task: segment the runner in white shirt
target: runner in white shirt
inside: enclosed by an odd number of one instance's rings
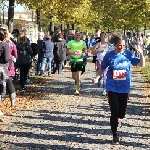
[[[106,41],[106,35],[103,31],[100,36],[101,38],[101,42],[96,43],[92,48],[92,54],[97,54],[97,58],[96,67],[97,65],[96,69],[97,67],[96,72],[96,76],[97,74],[99,69],[101,69],[101,62],[102,62],[105,55],[109,50],[109,47],[107,42]],[[98,87],[100,87],[102,85],[103,88],[102,95],[106,95],[106,91],[105,87],[106,83],[106,80],[107,68],[100,78],[98,83]]]

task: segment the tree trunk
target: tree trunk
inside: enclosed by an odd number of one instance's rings
[[[9,0],[8,14],[8,22],[7,26],[8,24],[8,29],[12,31],[13,30],[13,26],[14,12],[14,6],[15,0]]]
[[[40,22],[40,9],[36,9],[37,21],[38,27],[38,31],[41,31]]]

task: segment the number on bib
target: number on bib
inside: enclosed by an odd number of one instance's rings
[[[116,80],[126,80],[126,70],[113,70],[113,79]]]

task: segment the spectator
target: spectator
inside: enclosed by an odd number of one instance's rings
[[[25,83],[27,79],[27,74],[28,76],[30,66],[32,53],[33,53],[29,42],[27,40],[26,42],[26,38],[24,34],[25,33],[20,33],[18,37],[17,49],[18,51],[18,62],[20,70],[20,89],[21,91],[25,91],[27,90],[25,86]]]
[[[45,65],[47,61],[48,67],[48,76],[51,76],[51,70],[53,55],[54,44],[51,40],[51,36],[49,35],[46,36],[46,41],[43,42],[43,55],[42,62],[41,66],[40,75],[45,75]]]
[[[7,79],[6,86],[7,87],[11,102],[11,106],[15,106],[16,98],[15,88],[13,83],[12,80],[12,79],[15,75],[15,70],[14,61],[14,57],[16,60],[17,56],[17,51],[16,46],[10,39],[11,35],[10,33],[6,33],[5,43],[8,45],[9,55],[9,62],[6,64],[8,71],[9,78]]]
[[[61,32],[60,34],[59,32],[58,37],[54,42],[54,52],[53,50],[54,56],[54,66],[53,73],[57,73],[56,72],[59,74],[63,73],[62,72],[62,70],[64,66],[63,67],[64,62],[66,59],[66,42],[63,38],[63,34]]]

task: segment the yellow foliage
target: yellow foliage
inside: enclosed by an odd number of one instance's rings
[[[15,1],[21,4],[25,4],[29,9],[37,10],[35,9],[40,9],[41,11],[41,21],[44,20],[44,24],[49,24],[50,20],[58,23],[64,22],[62,23],[70,23],[70,24],[74,23],[76,28],[80,28],[84,30],[89,30],[95,28],[109,29],[122,28],[134,29],[138,27],[143,27],[147,22],[147,26],[149,26],[148,21],[149,23],[150,16],[148,16],[150,9],[150,0],[138,1],[140,0],[86,0],[82,1],[76,0],[17,0]],[[53,13],[53,17],[50,19],[50,17]]]

